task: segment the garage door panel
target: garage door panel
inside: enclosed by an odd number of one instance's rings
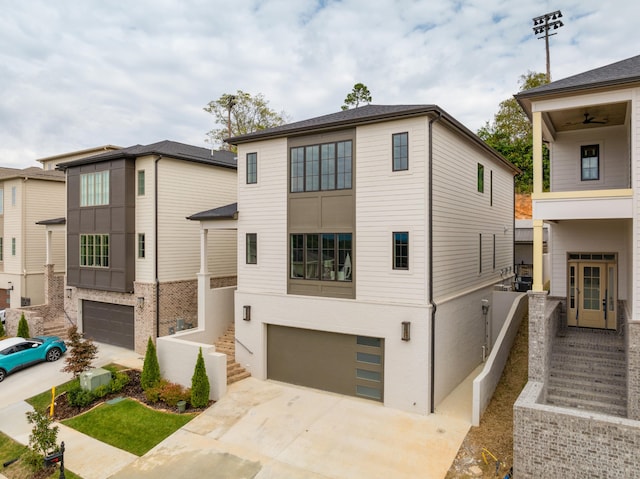
[[[267,375],[269,379],[310,387],[347,395],[365,397],[382,401],[383,381],[383,357],[382,350],[383,340],[380,339],[321,331],[292,328],[268,324],[267,341]]]
[[[131,349],[134,349],[134,308],[130,306],[84,300],[82,312],[83,326],[83,331],[86,337],[91,337],[93,340]]]

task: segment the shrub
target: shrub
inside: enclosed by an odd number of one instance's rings
[[[25,313],[22,313],[18,324],[17,337],[26,338],[30,338],[30,335],[29,326],[24,314]]]
[[[112,379],[110,383],[110,392],[116,393],[122,390],[129,382],[129,377],[126,373],[117,371],[119,372],[112,372]]]
[[[81,389],[79,382],[76,382],[67,392],[67,400],[70,405],[78,407],[83,407],[87,406],[93,402],[96,398],[96,396],[93,392]]]
[[[192,378],[191,391],[191,400],[190,402],[192,406],[198,408],[207,406],[209,400],[210,384],[207,375],[201,348],[200,348],[194,371]]]
[[[152,388],[158,385],[161,379],[159,365],[155,346],[150,336],[149,337],[142,371],[140,380],[140,384],[144,391],[149,388]]]
[[[65,366],[62,371],[72,373],[75,379],[84,371],[91,369],[93,360],[95,359],[98,349],[91,339],[83,339],[83,335],[77,331],[77,326],[73,325],[68,329],[67,333],[69,338],[66,343],[69,349],[65,358]]]
[[[27,421],[33,425],[32,431],[29,437],[29,448],[31,452],[27,458],[27,462],[34,468],[39,469],[44,467],[43,456],[51,453],[59,449],[56,443],[59,427],[57,426],[52,426],[53,420],[45,413],[33,410],[26,413]]]
[[[6,332],[4,326],[0,320],[0,338],[4,338],[2,337],[6,336]]]
[[[189,401],[190,397],[190,390],[185,388],[178,384],[168,382],[163,385],[160,391],[160,399],[164,402],[171,407],[176,407],[177,403],[182,400]]]
[[[160,401],[160,398],[163,387],[169,382],[165,380],[160,380],[157,385],[144,390],[145,397],[149,403],[156,403]]]

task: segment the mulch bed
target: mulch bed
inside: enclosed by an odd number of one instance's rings
[[[116,393],[112,393],[97,399],[89,405],[83,407],[73,406],[68,403],[66,393],[62,394],[56,398],[53,418],[57,421],[71,418],[94,408],[112,399],[122,397],[132,399],[151,408],[164,412],[177,413],[177,408],[169,406],[163,402],[152,403],[147,401],[143,390],[140,384],[141,371],[133,369],[120,371],[129,375],[129,381],[122,390]],[[194,408],[187,404],[186,413],[200,413],[207,408]],[[213,404],[214,401],[210,401],[207,407]]]

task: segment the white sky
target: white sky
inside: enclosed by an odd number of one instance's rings
[[[500,102],[518,91],[518,78],[529,70],[545,72],[545,41],[534,38],[532,17],[561,9],[565,26],[550,38],[552,77],[558,79],[638,55],[640,4],[637,0],[565,0],[547,1],[509,0],[233,0],[0,0],[0,166],[23,167],[37,165],[35,159],[107,144],[126,146],[151,143],[167,139],[205,147],[205,133],[214,127],[212,116],[201,109],[211,100],[240,89],[252,94],[263,93],[275,111],[285,111],[293,122],[338,111],[355,83],[362,82],[371,90],[374,104],[437,104],[474,132],[494,117]]]

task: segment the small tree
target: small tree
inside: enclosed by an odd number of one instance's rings
[[[22,459],[35,470],[41,470],[44,466],[44,456],[52,453],[58,450],[57,438],[59,427],[54,425],[52,428],[53,420],[44,412],[34,411],[26,411],[27,420],[29,424],[33,424],[32,432],[29,437],[29,449]]]
[[[77,326],[73,325],[67,330],[68,339],[66,343],[69,350],[65,358],[66,366],[61,370],[64,372],[71,372],[76,379],[83,371],[90,369],[93,361],[97,355],[98,348],[91,339],[84,339],[81,333],[78,333]]]
[[[194,371],[192,378],[191,393],[191,406],[197,408],[204,407],[208,404],[209,398],[210,386],[206,370],[201,348],[200,348]]]
[[[30,336],[29,326],[24,314],[23,312],[19,321],[17,333],[17,337],[25,338],[29,338]]]
[[[5,327],[4,329],[4,325],[0,320],[0,338],[4,337],[6,334]]]
[[[160,370],[155,346],[150,336],[149,337],[142,371],[140,379],[140,384],[143,390],[155,387],[160,383],[161,376],[160,375]]]

